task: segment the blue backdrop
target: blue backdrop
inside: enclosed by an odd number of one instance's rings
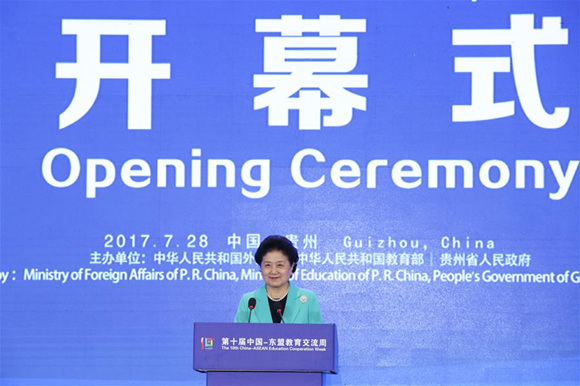
[[[200,2],[2,1],[1,6],[1,129],[0,382],[4,385],[152,385],[204,384],[206,378],[192,370],[193,322],[231,322],[241,295],[262,285],[252,255],[261,239],[270,234],[288,235],[302,253],[295,284],[318,293],[324,322],[337,324],[340,343],[340,374],[327,377],[327,384],[578,384],[580,380],[580,315],[579,66],[579,1],[514,1]]]

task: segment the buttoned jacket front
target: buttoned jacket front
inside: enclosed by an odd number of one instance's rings
[[[312,292],[298,287],[290,283],[290,284],[283,316],[284,323],[303,324],[311,324],[322,323],[322,319],[319,304],[316,295]],[[256,304],[255,308],[252,312],[251,323],[273,323],[271,314],[265,285],[264,285],[257,290],[244,294],[241,298],[235,318],[235,322],[248,322],[249,313],[248,302],[251,297],[256,298]]]

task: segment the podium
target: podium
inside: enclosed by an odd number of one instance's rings
[[[194,323],[194,370],[207,373],[207,385],[215,386],[222,385],[322,385],[324,372],[337,373],[338,367],[336,324],[276,324],[244,323]]]

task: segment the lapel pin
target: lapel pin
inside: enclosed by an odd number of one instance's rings
[[[303,295],[300,297],[300,301],[303,303],[306,303],[308,298],[306,297],[308,296]]]

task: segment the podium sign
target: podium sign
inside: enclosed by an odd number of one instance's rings
[[[337,351],[336,328],[335,324],[265,324],[243,323],[194,323],[194,369],[201,372],[208,372],[208,384],[221,384],[217,382],[210,382],[211,379],[220,380],[225,384],[234,380],[254,383],[259,384],[261,379],[265,384],[275,379],[277,384],[299,381],[303,384],[320,384],[323,372],[337,373]],[[214,372],[223,373],[219,377]],[[308,379],[314,380],[314,383],[309,383]]]

